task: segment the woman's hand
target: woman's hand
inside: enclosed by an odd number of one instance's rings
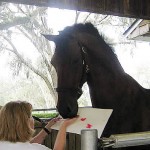
[[[45,127],[50,131],[51,130],[51,126],[52,126],[58,121],[62,118],[58,117],[57,118],[53,118],[53,119],[49,121]]]
[[[77,116],[77,117],[65,119],[63,123],[62,122],[62,126],[67,127],[71,124],[75,122],[78,118],[80,116]],[[49,121],[45,127],[50,131],[51,130],[51,126],[53,126],[56,122],[61,121],[62,118],[58,117],[57,118],[53,118],[53,119]]]
[[[64,121],[62,125],[63,126],[67,127],[72,124],[77,120],[79,116],[77,116],[73,118],[69,118],[65,120]]]

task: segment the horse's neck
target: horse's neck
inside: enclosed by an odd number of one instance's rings
[[[107,97],[109,101],[109,95],[111,97],[115,96],[112,94],[115,93],[115,86],[118,86],[120,85],[118,84],[116,85],[116,84],[121,78],[121,76],[125,74],[123,69],[116,56],[109,46],[105,42],[101,41],[100,42],[92,44],[88,47],[88,55],[90,68],[90,71],[88,75],[87,83],[89,86],[91,98],[92,100],[93,98],[95,102],[98,102],[97,98],[98,99],[104,98],[107,105]],[[93,104],[97,106],[99,104]],[[118,87],[116,88],[119,89]],[[93,48],[92,46],[93,44]]]
[[[93,41],[91,40],[89,45],[87,45],[88,49],[88,55],[91,66],[92,67],[96,66],[98,69],[98,67],[102,69],[103,70],[108,70],[106,71],[114,74],[120,74],[124,73],[124,71],[118,59],[108,44],[106,44],[104,40],[101,37],[100,39],[95,41],[93,39]]]

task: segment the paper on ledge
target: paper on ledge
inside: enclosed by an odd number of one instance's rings
[[[79,108],[78,113],[79,117],[76,122],[71,125],[67,128],[67,132],[75,133],[77,134],[81,134],[81,130],[84,129],[89,129],[87,126],[88,124],[92,125],[90,129],[92,129],[97,129],[98,133],[98,138],[100,138],[103,131],[111,114],[113,110],[111,109],[105,109],[89,108]],[[61,125],[63,121],[60,121],[58,122],[51,127],[52,129],[59,130],[60,126]]]

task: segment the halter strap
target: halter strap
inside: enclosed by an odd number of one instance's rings
[[[58,92],[71,92],[69,91],[74,92],[76,92],[77,90],[78,94],[82,94],[82,89],[80,88],[58,88],[60,87],[54,89]]]
[[[84,45],[79,42],[78,43],[78,44],[80,47],[82,57],[83,63],[84,66],[85,64],[85,69],[86,73],[89,73],[90,69],[89,67],[87,55],[86,49],[87,49]]]

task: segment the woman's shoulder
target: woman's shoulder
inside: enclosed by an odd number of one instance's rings
[[[36,150],[52,150],[47,147],[43,145],[36,143],[32,143],[31,145],[36,148]],[[38,148],[39,148],[40,149],[38,149]]]
[[[28,142],[23,143],[21,142],[14,143],[6,141],[0,141],[0,150],[11,150],[9,149],[14,150],[21,150],[19,149],[24,150],[28,150],[26,149],[31,150],[52,150],[47,147],[43,145],[35,143],[32,143],[32,144]]]

